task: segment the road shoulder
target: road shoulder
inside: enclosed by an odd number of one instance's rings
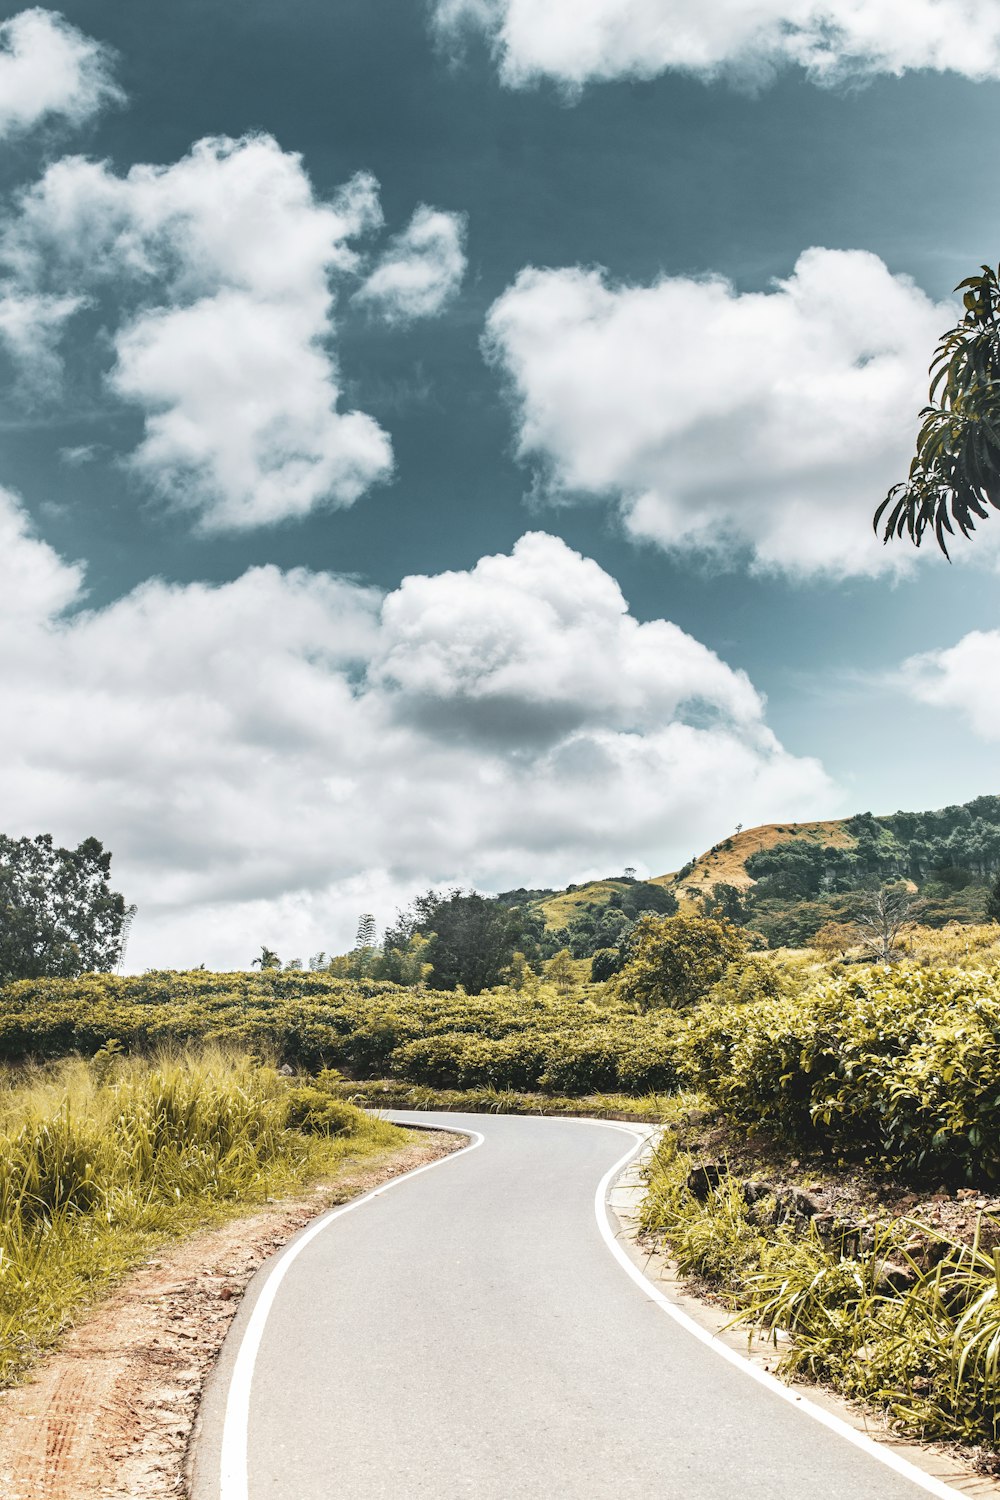
[[[780,1355],[768,1342],[749,1345],[746,1330],[730,1328],[731,1314],[691,1293],[673,1263],[641,1232],[639,1209],[646,1190],[643,1169],[652,1148],[648,1146],[638,1154],[611,1186],[607,1201],[610,1222],[622,1249],[658,1291],[703,1329],[757,1368],[774,1374]],[[880,1444],[929,1475],[974,1500],[1000,1500],[1000,1482],[976,1472],[958,1449],[901,1438],[871,1410],[846,1400],[827,1388],[797,1381],[790,1386],[804,1398]]]
[[[336,1179],[203,1234],[164,1246],[146,1265],[133,1272],[66,1337],[58,1349],[35,1368],[30,1383],[0,1393],[0,1493],[8,1500],[158,1500],[185,1495],[187,1453],[201,1392],[251,1277],[270,1256],[320,1213],[455,1150],[465,1143],[453,1134],[423,1132],[413,1142],[378,1159],[347,1163]]]

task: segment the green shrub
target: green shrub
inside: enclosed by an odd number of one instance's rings
[[[705,1006],[691,1018],[677,1041],[680,1070],[692,1085],[702,1088],[736,1123],[749,1126],[764,1124],[787,1139],[865,1158],[880,1169],[900,1170],[924,1178],[1000,1180],[1000,1001],[996,972],[982,970],[930,969],[910,964],[857,967],[797,995],[779,995],[741,1006],[724,1003]]]
[[[288,1099],[287,1127],[315,1135],[352,1135],[358,1132],[359,1114],[357,1109],[333,1097],[321,1088],[305,1085],[289,1090]]]
[[[638,1005],[643,1010],[661,1007],[685,1008],[702,999],[725,974],[731,965],[744,957],[753,945],[754,939],[743,930],[723,919],[689,915],[659,916],[640,917],[629,939],[626,962],[615,982],[615,992],[621,1000]]]

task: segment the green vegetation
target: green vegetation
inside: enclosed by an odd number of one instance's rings
[[[400,1080],[379,1080],[356,1082],[342,1081],[329,1085],[344,1100],[364,1108],[434,1110],[507,1114],[563,1115],[634,1120],[659,1124],[673,1105],[675,1096],[663,1094],[631,1095],[602,1093],[565,1095],[522,1092],[485,1086],[463,1090],[433,1088]]]
[[[693,1016],[677,1041],[677,1070],[692,1086],[702,1088],[733,1122],[749,1128],[764,1126],[784,1140],[866,1162],[917,1179],[1000,1182],[1000,1099],[997,1060],[1000,1043],[1000,1001],[996,968],[928,968],[909,960],[893,966],[857,967],[804,987],[735,1006],[725,1001],[707,1004]]]
[[[712,918],[684,915],[657,918],[646,915],[640,919],[626,949],[626,960],[614,987],[621,1000],[633,1003],[644,1011],[659,1007],[683,1008],[703,999],[736,961],[746,956],[752,944],[747,934],[729,922]]]
[[[0,1080],[0,1386],[11,1383],[56,1339],[81,1309],[165,1239],[222,1221],[250,1204],[335,1171],[346,1159],[380,1152],[405,1139],[401,1132],[332,1097],[328,1087],[291,1088],[274,1070],[246,1057],[209,1048],[166,1054],[148,1061],[126,1058],[109,1042],[90,1063],[78,1059],[45,1068],[10,1070]]]
[[[133,910],[127,907],[121,894],[109,889],[111,856],[95,838],[86,839],[75,849],[55,847],[50,835],[16,839],[0,834],[0,984],[21,978],[34,978],[45,975],[74,976],[88,970],[109,970],[119,964]]]
[[[692,1161],[667,1133],[651,1166],[643,1216],[646,1230],[664,1236],[681,1271],[706,1283],[760,1336],[791,1335],[780,1365],[786,1375],[802,1374],[881,1407],[893,1423],[920,1436],[995,1445],[1000,1437],[996,1399],[1000,1342],[1000,1224],[983,1220],[969,1246],[912,1219],[888,1219],[873,1233],[870,1249],[838,1237],[835,1225],[822,1235],[816,1221],[787,1214],[767,1183],[739,1182],[727,1174],[697,1197],[689,1188]]]
[[[59,1057],[73,1051],[92,1052],[111,1038],[130,1051],[144,1052],[164,1043],[215,1041],[258,1050],[311,1072],[333,1065],[358,1078],[393,1076],[435,1087],[464,1088],[485,1086],[570,1093],[599,1091],[641,1093],[672,1088],[676,1081],[671,1040],[678,1022],[670,1014],[646,1020],[624,1003],[598,1001],[536,983],[520,992],[503,989],[473,998],[461,993],[422,991],[375,981],[344,981],[319,973],[267,970],[261,973],[218,974],[205,971],[124,976],[87,976],[72,982],[42,980],[11,985],[0,995],[0,1060]]]
[[[1000,280],[992,268],[984,264],[981,275],[964,279],[955,290],[964,292],[965,313],[958,325],[942,336],[932,362],[929,404],[922,412],[916,452],[907,479],[893,487],[874,515],[875,529],[884,519],[884,542],[907,534],[917,547],[929,528],[947,557],[947,537],[954,536],[955,524],[965,538],[975,530],[975,520],[989,516],[988,506],[1000,509]]]

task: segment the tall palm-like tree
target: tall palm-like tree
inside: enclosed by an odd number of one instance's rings
[[[875,530],[882,524],[884,542],[907,535],[917,547],[930,528],[943,552],[948,557],[948,540],[957,530],[967,538],[975,529],[975,521],[987,518],[990,506],[1000,510],[1000,273],[985,265],[980,276],[966,278],[955,291],[962,291],[965,313],[958,325],[942,336],[930,368],[929,405],[922,411],[916,451],[907,479],[893,487],[874,515]]]

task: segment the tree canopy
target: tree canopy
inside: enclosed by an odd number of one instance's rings
[[[647,914],[639,918],[630,941],[628,959],[616,981],[617,994],[624,1000],[636,1003],[644,1010],[662,1006],[680,1008],[696,1003],[722,978],[732,963],[742,958],[755,946],[762,946],[761,941],[726,920],[686,914],[662,917]]]
[[[975,530],[975,521],[987,518],[990,507],[1000,508],[1000,279],[990,266],[982,266],[982,275],[966,278],[955,290],[963,292],[964,315],[957,325],[942,336],[930,367],[929,403],[922,411],[916,451],[906,480],[894,485],[874,515],[875,530],[882,524],[884,542],[907,535],[917,547],[929,528],[947,557],[947,539],[959,531],[966,538]]]
[[[540,917],[533,922],[524,908],[506,906],[500,901],[473,891],[453,890],[446,893],[431,891],[417,898],[408,912],[402,913],[385,937],[385,948],[405,949],[416,933],[428,939],[423,956],[430,967],[427,980],[434,989],[452,990],[460,986],[472,995],[504,982],[517,952],[530,954],[534,945],[532,926],[541,927]]]
[[[71,977],[90,971],[112,971],[120,961],[132,912],[122,895],[110,889],[111,855],[96,838],[87,838],[74,849],[56,847],[50,834],[16,839],[0,834],[0,983],[48,976]]]

